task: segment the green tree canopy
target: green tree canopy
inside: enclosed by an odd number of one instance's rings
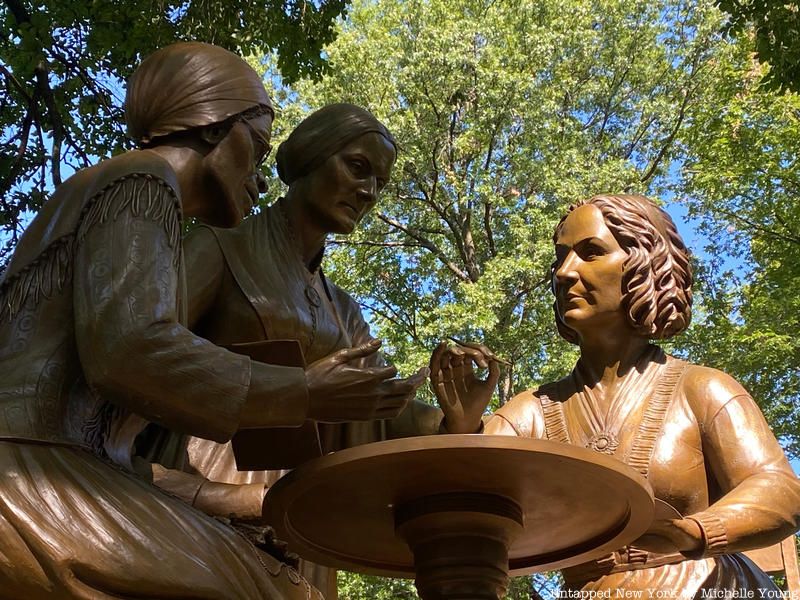
[[[680,343],[699,361],[719,367],[739,379],[754,395],[776,433],[784,439],[793,455],[800,454],[798,427],[800,396],[800,297],[800,204],[797,199],[800,189],[800,96],[766,91],[759,83],[765,69],[753,64],[746,47],[731,46],[715,71],[716,101],[694,106],[684,136],[686,160],[674,190],[686,203],[708,237],[707,254],[715,259],[706,262],[700,276],[700,323]]]
[[[718,5],[731,17],[724,30],[735,35],[752,38],[754,49],[760,62],[770,66],[762,80],[768,90],[779,91],[789,90],[800,93],[800,4],[785,0],[719,0]]]
[[[333,278],[362,299],[402,365],[423,365],[432,346],[446,335],[482,339],[515,366],[505,370],[498,400],[502,403],[518,390],[564,375],[576,355],[555,333],[548,290],[554,225],[572,201],[604,190],[656,193],[665,183],[690,106],[709,99],[721,17],[710,3],[605,1],[591,6],[583,2],[539,1],[504,2],[439,0],[356,2],[336,41],[327,48],[333,72],[320,82],[300,81],[282,101],[281,127],[291,127],[309,107],[345,99],[368,107],[387,123],[402,147],[393,179],[376,210],[355,236],[335,242]]]
[[[301,76],[319,77],[327,67],[319,51],[335,37],[334,20],[345,11],[346,0],[323,0],[311,3],[300,0],[192,0],[172,3],[149,0],[3,0],[0,4],[0,130],[0,224],[8,243],[0,251],[0,266],[20,231],[22,214],[37,210],[49,192],[71,171],[125,148],[121,85],[142,57],[158,48],[180,39],[207,41],[250,56],[277,49],[277,65],[289,82]]]

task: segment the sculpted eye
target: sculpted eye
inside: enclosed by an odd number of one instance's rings
[[[357,175],[364,175],[367,169],[367,165],[362,159],[354,158],[349,161],[350,169]]]
[[[606,254],[603,248],[593,243],[586,243],[581,249],[581,254],[584,259],[592,259]]]

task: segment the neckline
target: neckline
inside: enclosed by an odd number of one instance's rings
[[[275,204],[282,224],[282,232],[288,247],[291,249],[291,253],[295,258],[305,276],[310,274],[311,278],[306,277],[306,281],[311,281],[321,272],[321,266],[325,252],[325,242],[313,257],[308,265],[304,261],[300,250],[298,241],[284,205],[285,197],[280,197]]]
[[[588,435],[587,447],[601,453],[614,455],[620,444],[620,434],[633,412],[633,408],[643,400],[642,388],[650,388],[667,361],[660,363],[655,359],[663,352],[657,346],[649,344],[637,359],[633,367],[625,376],[609,402],[602,402],[600,396],[584,382],[586,378],[579,361],[571,376],[577,400],[576,406],[579,410],[579,415],[589,428],[584,427],[584,433]],[[601,404],[607,406],[606,413],[602,414]]]

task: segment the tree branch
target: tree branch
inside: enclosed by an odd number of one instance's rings
[[[720,207],[715,207],[715,211],[733,220],[743,223],[752,229],[772,238],[790,242],[796,244],[800,245],[800,237],[793,235],[788,235],[779,233],[749,219],[736,212]]]
[[[354,241],[343,239],[342,240],[334,239],[327,242],[328,245],[349,246],[385,247],[389,248],[400,247],[415,248],[424,247],[421,243],[399,242],[383,242],[361,241]]]
[[[647,182],[653,175],[669,149],[677,134],[685,117],[686,110],[692,95],[692,88],[688,86],[692,80],[696,75],[699,67],[699,61],[701,57],[703,49],[702,43],[696,49],[691,60],[692,64],[687,83],[683,90],[683,97],[675,124],[670,133],[665,140],[660,150],[645,173],[639,180],[643,183]]]
[[[483,219],[484,223],[484,228],[487,238],[487,242],[490,254],[493,258],[497,256],[497,252],[494,240],[492,227],[491,224],[491,215],[493,206],[491,202],[485,202]]]
[[[677,118],[675,124],[667,137],[664,141],[658,153],[644,174],[640,179],[640,182],[644,183],[648,181],[654,174],[659,165],[668,151],[678,132],[683,122],[691,93],[689,89],[684,89],[683,97]]]
[[[426,237],[419,232],[408,227],[380,212],[377,216],[386,223],[396,228],[417,241],[425,248],[435,255],[447,268],[463,281],[471,281],[469,275],[462,270],[449,259],[439,247]]]
[[[403,319],[402,316],[397,314],[393,307],[388,306],[388,311],[363,301],[359,301],[359,305],[364,308],[381,316],[396,326],[398,329],[406,331],[416,342],[421,342],[414,327]]]

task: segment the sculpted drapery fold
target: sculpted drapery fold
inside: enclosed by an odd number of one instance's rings
[[[179,326],[185,319],[181,250],[177,235],[181,209],[173,188],[157,174],[165,167],[156,156],[147,158],[154,166],[142,173],[140,160],[121,165],[122,157],[87,173],[102,184],[102,192],[81,198],[81,188],[68,186],[62,193],[63,208],[52,228],[60,234],[41,256],[7,279],[2,293],[12,290],[17,299],[14,314],[0,331],[0,356],[5,370],[0,392],[0,460],[5,483],[0,488],[0,564],[0,586],[7,597],[81,597],[88,589],[97,597],[138,597],[144,594],[216,598],[288,597],[307,598],[311,592],[306,583],[284,565],[258,552],[237,533],[91,452],[92,442],[102,441],[109,455],[128,465],[131,443],[150,419],[181,430],[227,439],[236,428],[240,405],[247,396],[251,361],[216,347]],[[178,393],[165,399],[162,386],[168,386]],[[60,267],[63,256],[70,256],[69,270]],[[137,171],[119,176],[126,166]]]

